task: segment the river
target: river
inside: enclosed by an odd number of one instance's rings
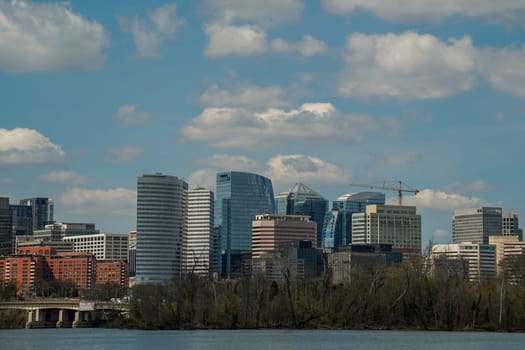
[[[390,350],[405,349],[430,350],[438,349],[455,350],[492,350],[496,349],[521,350],[525,348],[525,333],[453,332],[401,331],[368,331],[298,330],[216,330],[194,331],[152,331],[88,328],[90,329],[58,329],[0,330],[0,349],[5,350],[121,350],[144,349],[148,350],[167,349],[199,350],[203,349],[224,350],[246,349],[251,350],[311,350],[315,349],[332,350],[338,349],[367,350],[386,349]]]

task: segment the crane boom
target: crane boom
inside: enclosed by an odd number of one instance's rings
[[[398,205],[401,206],[402,204],[402,200],[403,192],[407,192],[412,193],[415,195],[419,193],[420,191],[416,189],[415,190],[411,189],[403,188],[403,184],[405,184],[401,181],[397,181],[397,186],[392,185],[394,184],[389,184],[386,182],[383,183],[383,185],[365,184],[349,184],[352,186],[359,187],[363,187],[373,189],[381,189],[388,190],[397,191],[398,195]]]

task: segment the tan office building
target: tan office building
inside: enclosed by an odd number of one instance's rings
[[[310,220],[309,216],[301,215],[283,215],[264,214],[256,215],[255,221],[252,221],[252,258],[256,259],[267,253],[274,251],[282,244],[288,242],[295,242],[303,240],[310,240],[315,247],[317,234],[317,224]]]

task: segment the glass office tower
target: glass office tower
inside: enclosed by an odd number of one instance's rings
[[[385,204],[385,194],[378,192],[359,192],[346,194],[337,198],[332,205],[332,210],[327,213],[324,222],[322,234],[322,248],[330,248],[337,252],[338,247],[350,244],[352,243],[352,215],[355,213],[364,213],[367,205],[372,204]]]
[[[24,199],[20,200],[19,205],[32,206],[32,217],[33,231],[45,229],[45,225],[54,223],[54,204],[52,200],[48,198],[42,198],[38,197],[36,198],[32,198]]]
[[[271,180],[261,175],[244,172],[233,172],[222,172],[217,174],[216,183],[215,224],[219,228],[221,263],[219,267],[221,275],[226,278],[240,276],[243,254],[251,253],[252,227],[252,222],[257,214],[275,214],[275,204],[272,184]]]
[[[136,258],[136,284],[168,282],[181,273],[182,261],[182,248],[183,238],[186,234],[187,226],[187,196],[188,184],[175,176],[169,176],[158,173],[153,175],[144,175],[138,178],[137,205],[137,235]]]
[[[288,191],[279,193],[275,198],[277,209],[277,214],[288,215],[308,215],[317,225],[317,235],[315,243],[317,247],[321,247],[322,241],[322,230],[325,217],[328,207],[328,201],[309,187],[301,183],[297,183]]]

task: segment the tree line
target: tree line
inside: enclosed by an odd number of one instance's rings
[[[346,284],[333,285],[327,273],[318,279],[295,278],[285,269],[281,281],[270,281],[259,275],[233,280],[211,281],[193,274],[185,275],[171,283],[158,285],[138,285],[132,289],[131,307],[127,326],[146,329],[212,329],[265,328],[381,329],[472,330],[477,329],[490,330],[525,331],[525,279],[519,277],[525,275],[525,259],[519,258],[505,264],[511,268],[505,269],[498,279],[476,282],[470,282],[458,274],[429,274],[423,261],[413,261],[395,266],[377,268],[366,271],[356,268],[351,270],[350,280]]]

